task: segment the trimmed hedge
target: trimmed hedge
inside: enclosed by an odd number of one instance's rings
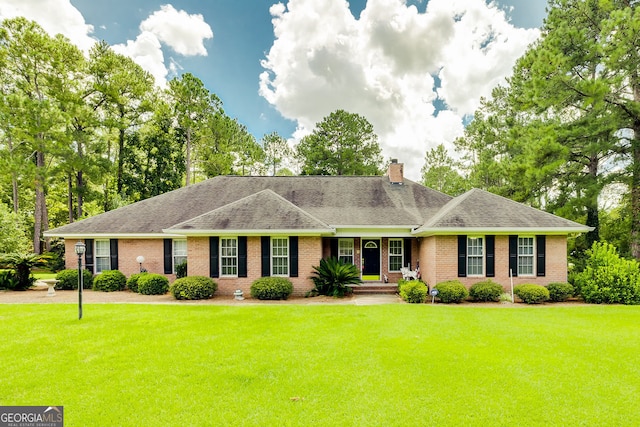
[[[56,279],[58,282],[55,286],[56,290],[78,290],[78,269],[67,269],[60,271],[56,274]],[[83,289],[91,289],[93,286],[94,275],[87,269],[82,269],[83,279]]]
[[[182,278],[176,279],[169,288],[170,293],[178,300],[195,300],[208,299],[212,297],[217,289],[217,283],[211,278],[203,276],[190,276]]]
[[[456,280],[452,280],[450,281],[445,281],[437,284],[434,288],[438,290],[437,298],[443,303],[459,303],[465,299],[469,294],[467,289],[460,281]]]
[[[138,282],[141,276],[142,276],[149,273],[146,272],[142,272],[140,273],[132,274],[129,278],[126,283],[127,288],[133,292],[139,293],[138,292]]]
[[[568,300],[574,293],[574,288],[571,284],[567,283],[554,282],[549,284],[547,288],[549,292],[550,301],[557,302],[563,302]]]
[[[481,302],[496,302],[500,300],[500,296],[504,291],[503,287],[500,284],[496,283],[489,279],[489,280],[478,282],[472,285],[469,290],[469,295],[474,301]]]
[[[428,288],[422,281],[418,280],[414,280],[410,281],[405,281],[400,287],[400,295],[402,299],[409,303],[422,303],[426,300],[428,292]]]
[[[524,284],[514,287],[514,294],[520,298],[524,302],[528,304],[538,304],[549,300],[549,292],[547,288],[543,286],[534,284]]]
[[[251,286],[251,296],[261,300],[285,300],[290,296],[293,291],[293,285],[289,279],[277,277],[264,277],[254,281]]]
[[[166,294],[169,289],[169,283],[168,279],[164,276],[160,274],[150,273],[152,274],[146,274],[140,277],[137,282],[138,290],[140,294],[147,295],[162,295]]]
[[[93,290],[98,291],[112,292],[113,291],[121,291],[125,289],[126,283],[126,277],[123,273],[118,270],[108,270],[102,272],[95,277],[93,283]]]

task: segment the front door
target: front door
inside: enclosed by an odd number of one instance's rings
[[[362,275],[362,280],[367,281],[381,281],[380,270],[380,249],[381,243],[379,239],[362,239],[362,260],[363,264]]]

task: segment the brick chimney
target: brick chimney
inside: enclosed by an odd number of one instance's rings
[[[389,180],[391,184],[402,185],[403,183],[403,163],[398,163],[397,159],[392,159],[388,169],[387,175],[389,176]]]

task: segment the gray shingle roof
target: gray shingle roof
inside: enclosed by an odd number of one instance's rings
[[[269,189],[266,189],[177,225],[165,230],[169,233],[178,231],[191,233],[206,232],[213,230],[242,231],[260,231],[313,230],[317,232],[335,232],[330,226],[315,218]]]
[[[446,231],[458,231],[462,229],[471,230],[521,230],[525,229],[564,232],[579,232],[588,231],[589,227],[525,205],[480,189],[473,189],[452,200],[440,210],[437,214],[416,230],[414,234],[422,234]]]
[[[405,179],[404,185],[390,184],[387,176],[321,176],[263,177],[219,176],[74,223],[51,230],[46,235],[55,236],[72,236],[158,234],[176,225],[221,208],[267,189],[278,195],[319,221],[331,227],[344,226],[380,227],[393,225],[414,228],[423,224],[451,200],[449,196]],[[257,204],[250,221],[258,221],[258,216],[265,212]]]

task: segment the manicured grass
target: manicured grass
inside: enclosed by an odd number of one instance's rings
[[[86,304],[82,321],[77,320],[77,306],[70,304],[0,305],[0,318],[4,329],[0,343],[0,405],[64,405],[66,426],[244,425],[249,426],[397,426],[634,425],[640,424],[640,363],[640,307],[610,306],[493,308],[397,304],[376,306],[316,305],[273,305],[255,306]]]

